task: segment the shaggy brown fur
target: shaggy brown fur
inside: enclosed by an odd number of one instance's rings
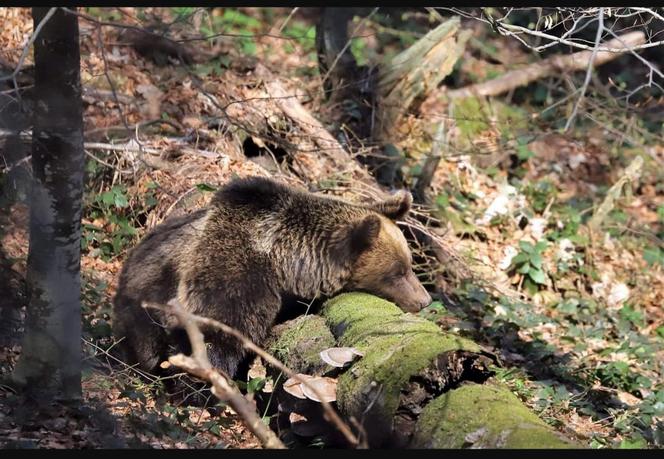
[[[366,206],[296,190],[269,179],[255,177],[233,181],[216,193],[209,206],[189,215],[167,220],[150,232],[130,254],[121,272],[118,290],[114,302],[114,332],[117,338],[124,337],[128,359],[139,363],[144,370],[153,370],[166,355],[170,332],[161,314],[141,308],[141,301],[166,302],[175,297],[193,313],[219,320],[237,329],[259,344],[264,340],[281,306],[284,295],[311,299],[321,296],[331,296],[344,290],[363,290],[394,301],[406,310],[416,311],[432,300],[411,270],[411,255],[404,237],[392,219],[403,218],[409,210],[412,198],[408,192],[399,192],[387,201]],[[244,354],[240,344],[230,337],[206,329],[210,359],[214,366],[234,375]]]

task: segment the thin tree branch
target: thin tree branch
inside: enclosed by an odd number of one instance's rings
[[[15,81],[16,76],[20,71],[23,66],[26,57],[30,48],[38,36],[41,30],[48,21],[55,13],[58,7],[51,7],[44,17],[37,26],[30,37],[27,43],[23,48],[23,50],[18,62],[17,66],[11,74],[7,75],[0,76],[0,81],[5,81],[11,79],[13,80],[15,89],[18,89],[16,79]]]
[[[307,381],[300,378],[297,373],[285,365],[266,351],[254,343],[237,330],[221,322],[211,319],[198,316],[187,311],[175,300],[171,300],[168,306],[156,303],[148,302],[143,302],[142,307],[149,308],[175,313],[182,324],[191,323],[197,323],[215,328],[238,339],[244,348],[258,355],[271,365],[286,374],[289,378],[293,378],[308,387],[321,400],[321,404],[327,420],[333,424],[344,436],[349,443],[353,446],[363,446],[358,439],[352,432],[350,428],[339,416],[329,403],[325,401],[323,396],[314,386],[310,385]],[[188,363],[178,358],[178,363],[172,362],[172,363],[181,367],[180,363]],[[203,378],[209,381],[214,382],[207,378]]]
[[[595,48],[592,53],[589,60],[584,82],[580,90],[579,97],[574,105],[573,110],[565,125],[564,129],[565,133],[569,130],[577,114],[578,110],[587,90],[590,80],[594,64],[598,51],[601,38],[604,31],[604,8],[600,8],[598,15],[598,26],[595,41]]]
[[[451,99],[473,96],[494,96],[505,92],[513,88],[525,85],[537,80],[555,73],[575,71],[585,69],[592,64],[598,66],[618,57],[619,54],[601,51],[601,47],[595,47],[592,52],[584,51],[568,55],[555,55],[520,69],[509,71],[499,77],[488,81],[447,92],[447,96]],[[624,44],[623,52],[629,52],[633,44],[642,43],[645,39],[644,33],[640,31],[634,31],[609,41],[606,45]],[[441,96],[440,92],[436,92],[427,98],[427,102],[433,97],[437,98]]]
[[[180,354],[169,357],[169,362],[212,384],[212,393],[220,399],[228,402],[231,406],[246,423],[249,428],[261,442],[265,448],[278,449],[287,449],[283,443],[271,429],[262,421],[251,402],[244,397],[240,391],[216,370],[212,366],[208,359],[204,336],[197,324],[197,317],[189,313],[175,301],[169,303],[170,308],[165,308],[161,305],[143,304],[144,307],[152,307],[175,314],[181,326],[185,328],[191,343],[192,353],[190,357]]]
[[[378,11],[379,7],[375,7],[370,13],[370,14],[361,20],[354,29],[343,48],[342,48],[333,61],[321,81],[321,85],[323,85],[329,77],[339,60],[348,49],[352,43],[352,39],[355,38],[356,33],[365,22],[367,21]]]

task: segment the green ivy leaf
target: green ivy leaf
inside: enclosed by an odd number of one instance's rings
[[[525,252],[529,254],[533,252],[534,248],[533,244],[527,241],[519,241],[519,246],[523,252]]]
[[[262,390],[266,383],[266,382],[265,378],[252,378],[247,384],[247,392],[250,393],[254,393],[258,392]]]
[[[115,195],[113,192],[109,191],[105,192],[98,196],[97,200],[101,200],[102,203],[110,206],[114,203]]]
[[[217,436],[221,437],[221,432],[220,427],[218,424],[214,423],[209,427],[208,431],[212,433]]]
[[[528,273],[531,269],[531,267],[530,263],[525,262],[517,271],[518,272],[524,274]]]
[[[656,263],[664,264],[664,252],[658,247],[648,247],[643,250],[643,257],[650,267],[651,266]]]
[[[538,288],[537,284],[532,281],[529,277],[526,277],[524,282],[524,286],[530,295],[533,295],[537,293],[538,289]]]
[[[645,439],[639,436],[631,438],[622,440],[619,446],[620,449],[644,449],[647,447],[647,443]]]
[[[660,326],[656,329],[657,336],[658,335],[662,338],[664,338],[664,325]],[[664,394],[664,391],[663,392]]]
[[[217,188],[213,187],[213,186],[206,183],[198,183],[197,185],[196,183],[196,187],[199,191],[206,192],[213,192],[217,190]]]
[[[119,191],[114,194],[114,204],[116,208],[124,208],[128,206],[129,204],[127,197],[121,192]]]
[[[530,264],[532,264],[535,268],[540,269],[542,268],[542,258],[540,253],[536,252],[530,256]]]
[[[528,261],[529,257],[527,253],[522,252],[513,257],[510,263],[514,266],[520,265]]]
[[[517,147],[517,155],[520,160],[527,160],[535,155],[534,154],[526,145],[520,145],[518,146]]]
[[[544,284],[546,280],[546,276],[544,272],[543,271],[539,269],[534,269],[536,270],[531,270],[527,273],[532,281],[538,284]]]

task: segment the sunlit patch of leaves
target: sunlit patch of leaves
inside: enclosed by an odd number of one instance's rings
[[[83,252],[107,261],[121,254],[136,242],[139,234],[138,230],[144,223],[148,212],[156,206],[157,202],[154,191],[157,186],[153,181],[147,185],[147,191],[141,195],[129,195],[126,186],[122,184],[113,185],[109,189],[99,192],[87,191],[84,196],[84,220],[82,226],[82,236],[81,244]]]

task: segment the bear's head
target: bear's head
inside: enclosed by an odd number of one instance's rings
[[[431,297],[412,271],[412,255],[404,236],[395,222],[406,217],[412,203],[412,195],[406,191],[399,191],[387,200],[368,207],[373,211],[347,226],[346,239],[349,243],[348,254],[353,261],[350,280],[344,289],[364,291],[396,303],[402,310],[415,313],[432,302]]]

